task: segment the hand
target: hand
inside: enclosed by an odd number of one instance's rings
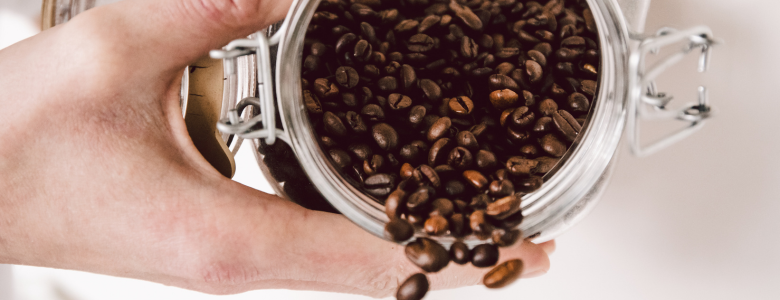
[[[405,259],[402,247],[371,236],[341,216],[311,211],[223,178],[199,154],[188,137],[178,104],[180,74],[184,67],[210,50],[283,18],[291,0],[131,0],[93,9],[63,24],[0,52],[0,70],[4,70],[0,85],[0,262],[70,269],[141,279],[221,295],[265,288],[303,289],[387,296],[409,275],[420,271]],[[502,250],[501,259],[523,258],[527,275],[545,273],[549,267],[548,253],[554,248],[553,242],[540,245],[525,242]],[[453,265],[430,277],[434,290],[477,284],[486,270]]]

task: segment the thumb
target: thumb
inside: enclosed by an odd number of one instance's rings
[[[212,49],[220,48],[233,39],[247,36],[253,32],[266,27],[284,18],[293,0],[125,0],[114,4],[98,7],[83,14],[71,21],[74,27],[89,27],[88,32],[108,43],[107,48],[117,54],[122,54],[128,66],[149,65],[177,72]]]

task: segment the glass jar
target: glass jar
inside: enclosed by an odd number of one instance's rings
[[[699,86],[699,101],[675,110],[667,109],[672,97],[657,92],[653,80],[667,67],[694,50],[701,49],[700,72],[706,70],[711,47],[716,44],[709,29],[703,26],[681,31],[664,29],[653,35],[641,35],[649,0],[587,0],[598,27],[601,56],[598,92],[582,132],[558,165],[545,176],[542,188],[522,197],[523,222],[518,227],[526,237],[532,237],[536,243],[553,239],[585,217],[594,206],[607,185],[618,145],[626,129],[633,153],[641,156],[654,152],[686,136],[702,126],[710,111],[705,89]],[[312,209],[339,212],[364,229],[383,239],[384,225],[388,220],[382,203],[365,194],[331,164],[329,157],[321,148],[303,102],[300,73],[306,28],[319,3],[315,0],[295,0],[285,20],[246,39],[235,40],[221,50],[212,50],[211,57],[223,60],[224,82],[213,82],[213,88],[222,90],[221,120],[217,125],[224,143],[232,144],[235,152],[243,139],[250,139],[259,167],[278,195]],[[687,127],[648,146],[640,144],[639,120],[659,117],[687,122]],[[652,68],[645,68],[645,58],[659,48],[681,43],[682,48]],[[444,244],[452,243],[453,237],[435,237]],[[46,0],[46,2],[84,2],[76,0]],[[466,239],[467,243],[474,244],[480,242],[473,236]],[[182,104],[186,103],[186,89],[183,85]],[[426,235],[421,230],[417,236]]]

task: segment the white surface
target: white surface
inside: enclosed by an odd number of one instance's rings
[[[780,85],[778,51],[780,44],[776,31],[780,26],[780,2],[773,0],[689,0],[685,1],[655,0],[652,5],[647,27],[650,31],[667,24],[680,28],[707,23],[728,44],[716,50],[710,74],[701,77],[692,72],[693,60],[667,74],[659,83],[661,88],[687,101],[695,96],[694,83],[708,84],[713,104],[717,106],[717,115],[702,131],[672,148],[650,157],[639,160],[623,153],[611,184],[598,208],[584,221],[558,240],[558,251],[552,256],[553,268],[545,277],[523,281],[508,289],[492,293],[476,287],[431,293],[426,299],[547,299],[780,299],[780,217],[780,143],[777,137],[780,102],[776,90]],[[214,297],[149,283],[83,273],[24,267],[17,267],[21,300],[78,299],[367,299],[363,297],[308,292],[260,291],[229,297]],[[259,173],[254,166],[253,157],[244,148],[239,155],[239,182],[254,182]],[[51,286],[59,286],[60,293],[35,293],[42,290],[52,290]]]

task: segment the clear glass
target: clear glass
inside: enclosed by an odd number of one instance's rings
[[[524,197],[522,203],[525,219],[519,227],[527,237],[533,235],[538,242],[552,239],[582,219],[594,206],[608,181],[610,166],[620,141],[625,123],[625,106],[627,98],[627,59],[629,55],[628,34],[626,22],[616,1],[607,1],[587,0],[598,24],[602,59],[600,79],[600,90],[583,133],[574,144],[571,150],[561,159],[562,163],[545,177],[545,183],[541,189]],[[290,168],[301,168],[313,183],[288,192],[301,193],[303,189],[316,189],[332,206],[359,226],[383,239],[383,228],[388,219],[381,204],[355,187],[337,169],[332,166],[328,157],[319,146],[315,132],[308,118],[302,98],[300,74],[304,39],[309,22],[320,1],[315,0],[300,0],[295,2],[281,28],[282,34],[276,53],[275,75],[277,104],[282,127],[289,136],[296,160]],[[285,191],[278,169],[270,169],[263,161],[270,161],[269,157],[257,150],[261,142],[254,142],[259,165],[279,195],[290,198]],[[445,236],[435,238],[445,244],[452,242],[454,238]],[[470,237],[465,241],[472,244],[480,242],[474,237]],[[300,196],[294,195],[292,200],[300,202]]]

